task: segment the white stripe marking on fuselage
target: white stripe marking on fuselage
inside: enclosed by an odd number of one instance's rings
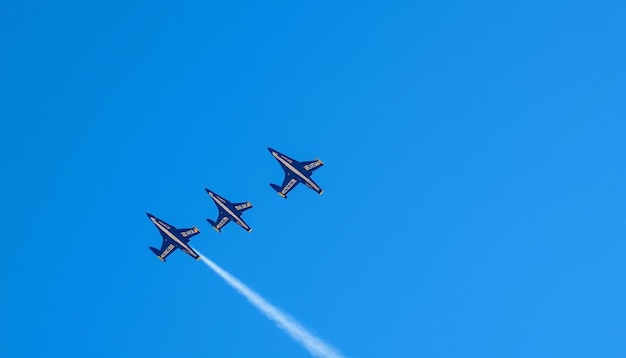
[[[194,252],[189,246],[185,244],[181,241],[174,235],[164,227],[160,224],[153,218],[152,219],[153,223],[161,230],[167,234],[171,239],[178,243],[184,248],[190,252]]]
[[[209,194],[214,201],[226,211],[242,226],[246,228],[249,228],[246,224],[241,221],[238,216],[233,213],[228,207],[213,195],[213,193],[211,193]]]
[[[300,177],[303,179],[317,190],[319,190],[319,187],[308,178],[301,173],[297,170],[289,163],[279,156],[277,152],[272,152],[273,156],[283,164],[286,166]]]

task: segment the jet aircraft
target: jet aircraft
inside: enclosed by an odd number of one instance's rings
[[[223,198],[217,194],[205,188],[206,191],[211,198],[215,203],[219,212],[217,222],[215,222],[210,219],[206,219],[219,234],[221,230],[228,222],[233,221],[236,223],[248,232],[251,232],[252,230],[241,217],[244,212],[252,207],[252,204],[249,202],[233,203]]]
[[[163,241],[160,251],[153,247],[149,247],[152,252],[162,261],[165,262],[167,257],[178,248],[198,261],[200,258],[199,254],[192,249],[188,244],[191,238],[201,232],[195,227],[187,229],[178,229],[157,218],[150,213],[146,213],[149,218],[157,228],[161,234]]]
[[[284,198],[287,198],[287,194],[299,183],[304,183],[305,185],[321,195],[324,191],[311,179],[313,172],[323,166],[323,162],[318,159],[313,161],[299,162],[273,149],[268,147],[269,151],[272,155],[279,163],[285,172],[285,176],[282,185],[270,184],[271,187],[280,195]]]

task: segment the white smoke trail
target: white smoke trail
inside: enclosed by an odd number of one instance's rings
[[[258,294],[202,254],[200,254],[202,261],[263,313],[281,329],[295,340],[301,343],[313,356],[321,358],[343,358],[341,353],[318,338],[308,331],[295,320],[268,302]]]

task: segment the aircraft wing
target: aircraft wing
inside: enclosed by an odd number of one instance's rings
[[[230,219],[226,214],[225,212],[221,211],[219,213],[217,224],[215,225],[216,229],[221,230],[221,228],[225,226],[230,220]]]
[[[153,247],[150,247],[150,250],[161,260],[165,262],[167,257],[173,252],[176,250],[176,246],[167,240],[163,240],[163,242],[160,251]]]
[[[298,184],[298,181],[291,173],[287,173],[284,178],[284,180],[281,186],[280,187],[274,184],[270,184],[278,193],[280,195],[285,198],[286,198],[288,193]]]
[[[198,229],[195,227],[191,228],[179,229],[178,228],[179,232],[183,238],[183,241],[186,243],[194,236],[200,233],[199,229]]]
[[[322,161],[318,159],[313,161],[302,162],[304,169],[307,173],[311,173],[318,169],[324,165]]]
[[[224,211],[220,210],[218,215],[217,222],[212,221],[211,219],[207,219],[208,222],[213,226],[216,231],[221,232],[221,228],[225,226],[230,220],[230,219],[226,214]]]
[[[240,213],[242,213],[252,208],[252,204],[249,202],[242,202],[240,203],[235,203],[233,204],[236,210]]]
[[[168,244],[164,243],[164,244],[161,251],[162,251],[160,257],[164,260],[173,252],[177,249],[176,248],[173,244]]]

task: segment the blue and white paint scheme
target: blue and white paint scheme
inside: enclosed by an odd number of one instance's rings
[[[199,254],[192,249],[188,244],[191,238],[201,232],[196,227],[185,229],[179,229],[161,220],[149,213],[146,213],[149,218],[157,228],[161,234],[163,240],[162,245],[160,250],[150,246],[150,250],[162,261],[165,262],[167,257],[178,248],[198,261],[200,258]]]
[[[205,189],[209,196],[215,203],[219,212],[217,222],[210,219],[206,219],[218,233],[221,233],[221,229],[228,223],[232,221],[236,223],[248,232],[251,232],[252,230],[241,217],[244,212],[252,207],[252,204],[249,202],[233,203],[227,200],[208,189]]]
[[[273,149],[268,147],[269,151],[272,155],[279,163],[285,172],[285,176],[282,185],[270,184],[270,185],[278,194],[284,198],[287,198],[287,194],[299,183],[302,183],[316,192],[321,195],[324,191],[311,179],[313,172],[323,166],[323,162],[318,159],[313,161],[299,162]]]

